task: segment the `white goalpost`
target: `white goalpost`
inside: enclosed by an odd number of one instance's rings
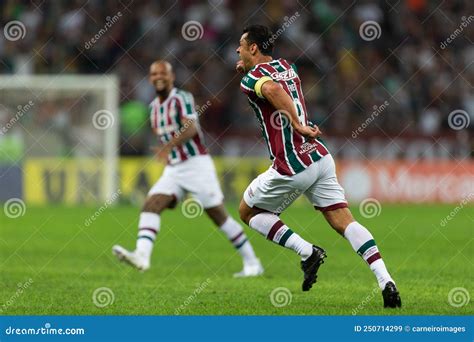
[[[118,188],[119,124],[119,82],[116,75],[0,75],[0,150],[2,158],[0,163],[7,164],[23,163],[29,160],[44,160],[45,165],[52,160],[73,160],[79,166],[90,164],[96,167],[100,164],[98,172],[101,176],[100,180],[83,177],[84,182],[96,182],[98,189],[91,188],[86,190],[97,195],[96,201],[103,201],[116,196]],[[73,182],[71,177],[63,182],[65,187]],[[59,167],[48,169],[50,173],[59,170]],[[81,181],[74,181],[77,186],[81,186]],[[5,145],[10,147],[5,153]],[[68,202],[74,204],[74,199]]]

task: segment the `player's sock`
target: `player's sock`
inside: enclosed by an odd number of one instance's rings
[[[138,233],[136,247],[136,252],[142,256],[148,259],[152,256],[151,255],[155,240],[160,228],[160,217],[158,214],[149,212],[141,212],[140,216],[138,228]]]
[[[254,262],[257,258],[251,245],[247,238],[247,237],[242,228],[230,215],[225,222],[220,227],[221,230],[226,236],[229,240],[239,252],[245,262]]]
[[[344,233],[345,238],[349,241],[355,251],[365,260],[376,277],[380,288],[383,290],[387,282],[391,281],[395,283],[388,272],[380,254],[377,246],[371,233],[363,226],[357,222],[352,222],[347,227]]]
[[[279,219],[277,215],[269,213],[259,213],[251,218],[249,222],[250,227],[256,230],[270,240],[280,245],[293,250],[305,260],[311,255],[313,251],[312,244],[308,242],[295,233]]]

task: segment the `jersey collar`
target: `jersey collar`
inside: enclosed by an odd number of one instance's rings
[[[177,92],[177,88],[175,87],[173,87],[168,96],[163,102],[160,102],[160,99],[158,95],[156,98],[159,105],[163,105],[169,101],[176,93]]]
[[[268,64],[274,62],[279,61],[279,59],[274,59],[268,62],[264,62],[256,64],[251,70],[252,71],[256,70],[256,68],[259,68],[257,67],[263,64]]]

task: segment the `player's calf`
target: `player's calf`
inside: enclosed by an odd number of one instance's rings
[[[257,208],[251,208],[242,199],[239,209],[240,218],[251,227],[267,238],[267,239],[285,247],[292,249],[305,260],[312,254],[312,244],[306,241],[284,224],[276,214]]]
[[[393,308],[402,306],[399,294],[394,281],[388,271],[382,258],[377,245],[371,233],[367,229],[357,222],[354,221],[348,225],[344,232],[344,235],[351,244],[353,248],[366,262],[376,277],[380,288],[381,288],[384,301],[384,307],[389,307]]]
[[[162,194],[156,194],[148,197],[146,200],[139,218],[138,231],[135,253],[148,260],[150,259],[156,237],[159,232],[160,228],[161,219],[160,215],[163,210],[173,205],[176,200],[174,196]]]
[[[252,217],[249,221],[249,226],[257,231],[271,241],[284,247],[291,249],[301,256],[302,260],[306,260],[313,252],[313,245],[302,238],[283,223],[277,215],[267,212],[262,212]]]
[[[390,275],[381,256],[377,245],[371,233],[363,226],[354,220],[348,208],[342,208],[331,211],[323,212],[326,219],[330,225],[347,239],[357,254],[363,258],[376,277],[379,286],[382,291],[385,307],[401,307],[401,302],[400,297],[394,281]]]
[[[264,270],[251,245],[241,225],[234,220],[227,212],[223,204],[212,208],[205,209],[207,214],[225,235],[242,257],[243,263],[243,271],[234,274],[235,277],[244,277],[257,276],[263,274]]]
[[[119,260],[127,262],[140,270],[144,271],[148,269],[150,264],[151,255],[156,237],[159,232],[161,219],[160,215],[163,210],[173,205],[176,200],[173,196],[161,194],[155,194],[157,195],[152,195],[147,198],[140,214],[138,228],[136,247],[135,251],[128,251],[124,248],[120,246],[113,246],[113,252]]]
[[[304,278],[302,286],[303,291],[308,291],[316,281],[319,268],[326,256],[325,251],[321,248],[313,245],[294,232],[280,220],[278,216],[272,213],[266,212],[260,212],[249,218],[249,226],[257,231],[271,241],[296,252],[301,258],[301,267],[304,274]]]

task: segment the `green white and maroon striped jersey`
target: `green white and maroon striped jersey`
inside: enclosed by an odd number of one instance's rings
[[[199,126],[198,115],[195,109],[193,95],[186,91],[177,88],[173,88],[168,97],[161,104],[158,96],[150,103],[150,115],[151,127],[158,136],[163,144],[167,143],[175,136],[183,133],[186,128],[183,124],[184,119],[190,119],[194,120],[197,126],[198,134],[184,143],[172,149],[168,157],[168,164],[176,164],[184,161],[194,156],[208,154],[203,142],[203,136]]]
[[[273,168],[283,175],[294,175],[304,170],[313,163],[329,153],[329,152],[320,139],[306,139],[294,130],[285,114],[278,112],[262,95],[261,88],[264,83],[271,80],[279,83],[289,96],[293,99],[300,123],[304,125],[312,125],[309,122],[300,80],[295,66],[282,58],[265,63],[260,63],[253,67],[243,78],[240,85],[243,92],[248,95],[248,100],[257,117],[273,163]]]

